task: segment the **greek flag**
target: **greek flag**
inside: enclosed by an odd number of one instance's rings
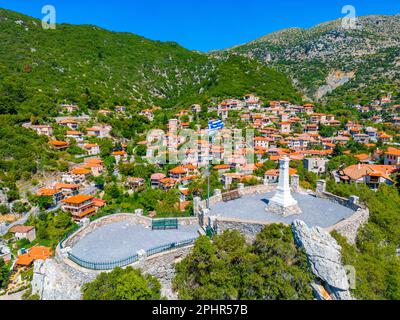
[[[208,124],[209,130],[217,130],[222,129],[224,128],[224,124],[222,120],[216,120],[214,121],[209,121],[209,126]]]

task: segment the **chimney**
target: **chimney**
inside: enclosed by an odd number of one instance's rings
[[[358,168],[360,171],[361,167],[361,163],[358,163]]]

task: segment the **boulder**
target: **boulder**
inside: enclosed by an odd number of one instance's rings
[[[336,299],[345,300],[351,299],[351,296],[349,292],[350,286],[345,267],[342,264],[341,248],[333,237],[321,228],[318,227],[310,228],[302,221],[296,220],[292,225],[295,241],[298,246],[303,249],[307,255],[310,267],[315,276],[328,286],[327,289]]]

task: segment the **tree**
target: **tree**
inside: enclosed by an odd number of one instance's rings
[[[295,245],[291,228],[283,225],[273,224],[263,229],[257,236],[253,246],[253,251],[259,258],[261,262],[256,270],[260,274],[262,274],[263,280],[257,290],[251,290],[245,298],[252,299],[283,300],[309,300],[313,298],[311,284],[313,276],[308,267],[306,254]]]
[[[7,205],[3,204],[1,204],[0,207],[0,215],[4,215],[10,212],[9,211],[9,210]]]
[[[20,201],[16,202],[14,202],[13,207],[14,212],[21,214],[27,212],[29,210],[29,206],[26,204]]]
[[[4,288],[7,285],[10,273],[8,267],[5,263],[3,259],[0,259],[0,288]]]
[[[319,127],[320,135],[323,137],[331,137],[336,133],[337,129],[335,127],[331,126],[327,126],[320,124],[320,129]]]
[[[149,275],[143,275],[141,271],[130,267],[125,269],[117,268],[109,273],[101,273],[94,281],[84,285],[82,289],[84,300],[157,300],[161,299],[161,286],[157,278]]]
[[[332,184],[327,190],[336,194],[351,194],[359,196],[361,201],[367,204],[370,211],[370,218],[368,223],[359,230],[355,247],[349,244],[345,238],[336,233],[333,234],[338,241],[342,248],[342,254],[344,263],[355,267],[357,273],[356,282],[356,286],[352,293],[356,298],[364,300],[380,300],[385,299],[392,300],[396,300],[400,299],[400,283],[399,279],[400,269],[400,261],[395,252],[399,246],[400,224],[400,209],[398,204],[400,203],[400,196],[395,186],[381,185],[377,192],[371,191],[366,185],[347,185],[343,184],[337,185]],[[351,190],[347,191],[350,186]]]
[[[253,299],[260,300],[313,299],[312,290],[310,284],[314,277],[308,268],[306,255],[295,246],[291,229],[282,225],[272,225],[267,227],[260,233],[252,246],[248,245],[242,235],[237,231],[227,231],[221,235],[215,237],[213,242],[207,237],[198,238],[192,253],[176,266],[176,276],[173,282],[173,287],[178,291],[180,299],[204,300],[202,299],[221,300]]]

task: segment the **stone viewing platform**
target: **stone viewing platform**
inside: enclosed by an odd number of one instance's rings
[[[256,194],[243,196],[242,198],[228,202],[220,202],[212,206],[208,215],[225,218],[241,219],[245,221],[251,221],[265,223],[283,223],[288,225],[292,224],[295,220],[301,220],[311,227],[318,226],[323,228],[327,228],[334,225],[339,222],[352,216],[356,212],[351,209],[330,201],[327,199],[319,198],[311,194],[297,192],[292,194],[294,198],[298,203],[301,213],[287,216],[281,214],[277,214],[275,210],[270,210],[268,205],[270,200],[274,196],[275,192],[270,192],[265,194]]]
[[[205,201],[196,200],[194,208],[199,216],[200,224],[204,227],[211,226],[218,235],[226,230],[238,230],[245,235],[248,240],[254,240],[255,236],[267,225],[275,223],[281,223],[289,226],[296,220],[304,221],[309,227],[320,227],[328,232],[337,231],[348,239],[350,243],[354,243],[358,229],[369,220],[369,210],[365,206],[358,204],[358,197],[342,198],[329,193],[325,191],[326,183],[322,180],[318,180],[316,192],[299,188],[299,176],[292,176],[291,195],[298,204],[301,213],[290,215],[283,214],[274,210],[269,210],[269,202],[276,194],[278,185],[267,184],[248,187],[239,184],[238,192],[240,196],[238,199],[224,202],[220,189],[210,200],[210,210],[206,209]]]

